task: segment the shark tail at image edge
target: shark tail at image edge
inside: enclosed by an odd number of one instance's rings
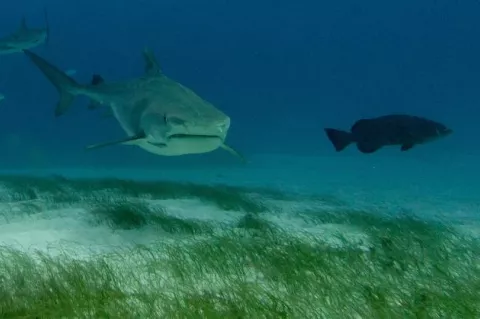
[[[71,93],[77,89],[81,88],[81,85],[77,83],[74,79],[69,76],[64,72],[58,68],[39,56],[28,50],[22,50],[27,56],[40,70],[55,87],[59,94],[59,100],[57,103],[55,110],[55,116],[57,117],[62,115],[66,113],[75,99],[75,94]]]

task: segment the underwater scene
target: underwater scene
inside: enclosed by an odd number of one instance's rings
[[[333,1],[276,1],[178,0],[98,1],[20,0],[0,2],[0,257],[0,318],[45,319],[78,318],[275,319],[480,318],[480,2],[475,0]]]

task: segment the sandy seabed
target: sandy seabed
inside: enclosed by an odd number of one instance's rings
[[[468,158],[461,162],[442,157],[433,164],[424,159],[377,157],[354,157],[304,158],[264,155],[255,157],[250,167],[156,171],[69,169],[5,172],[0,177],[0,281],[0,318],[463,318],[480,318],[480,250],[478,226],[479,181],[474,159]]]

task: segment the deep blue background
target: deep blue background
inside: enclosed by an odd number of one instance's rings
[[[434,154],[470,154],[479,152],[480,88],[480,3],[474,0],[410,0],[394,1],[376,0],[362,1],[346,0],[324,1],[247,0],[243,1],[153,0],[120,1],[64,0],[0,1],[0,34],[5,35],[17,28],[24,14],[30,26],[43,26],[43,6],[48,8],[51,27],[50,45],[39,47],[34,50],[61,68],[78,70],[77,79],[87,83],[93,73],[100,73],[109,81],[140,75],[143,71],[142,48],[147,45],[153,48],[165,73],[193,90],[232,116],[229,143],[247,155],[260,152],[321,155],[332,155],[334,151],[321,130],[326,126],[348,129],[357,118],[401,112],[430,117],[455,129],[455,134],[442,141],[419,147],[410,153],[399,153],[397,149],[382,150],[382,154],[401,156],[430,156]],[[128,146],[112,147],[86,153],[83,149],[85,145],[123,137],[124,133],[114,119],[102,119],[99,112],[87,111],[85,99],[79,99],[69,113],[59,119],[52,116],[58,96],[54,88],[23,54],[0,55],[0,90],[7,98],[0,106],[0,146],[4,149],[0,162],[3,167],[52,165],[71,166],[114,166],[147,165],[154,167],[181,165],[190,167],[211,164],[237,165],[237,160],[221,150],[210,154],[170,158],[162,158]],[[337,156],[361,156],[354,147]]]

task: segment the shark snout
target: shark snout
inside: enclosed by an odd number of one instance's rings
[[[214,125],[216,130],[217,130],[222,134],[226,134],[228,131],[230,127],[230,120],[231,119],[227,118],[226,119],[219,122]]]
[[[211,135],[216,135],[224,139],[226,136],[230,127],[230,117],[229,119],[228,117],[221,120],[213,122],[207,131],[211,130]]]

